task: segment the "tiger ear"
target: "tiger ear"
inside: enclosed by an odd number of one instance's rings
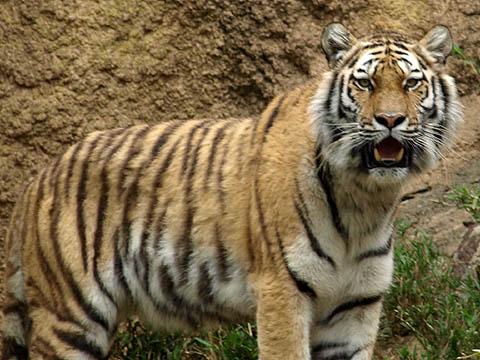
[[[426,48],[437,60],[439,62],[443,64],[445,63],[446,59],[451,52],[453,48],[453,42],[450,31],[446,26],[441,25],[437,25],[430,30],[419,43]]]
[[[326,55],[330,68],[334,68],[338,62],[342,59],[343,55],[349,50],[356,41],[355,37],[340,23],[332,23],[327,25],[323,32],[321,42],[322,48]]]

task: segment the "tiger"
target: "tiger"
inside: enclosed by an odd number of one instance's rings
[[[274,98],[259,117],[170,121],[95,132],[65,151],[26,185],[12,212],[6,239],[6,264],[2,313],[2,359],[107,359],[118,324],[134,314],[154,327],[170,330],[207,328],[247,321],[256,322],[260,359],[366,360],[372,358],[384,299],[393,277],[393,221],[406,182],[438,163],[452,146],[462,120],[462,108],[453,78],[446,73],[446,60],[454,45],[449,28],[437,24],[420,41],[389,30],[356,39],[341,23],[332,23],[324,28],[320,44],[328,63],[327,72]]]

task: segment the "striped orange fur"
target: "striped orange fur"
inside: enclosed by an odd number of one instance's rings
[[[395,33],[384,33],[357,40],[340,23],[327,26],[321,42],[332,69],[325,75],[275,98],[259,118],[177,121],[97,132],[67,150],[26,186],[13,211],[7,237],[5,285],[2,330],[4,359],[106,359],[118,323],[135,313],[154,326],[170,329],[203,327],[248,320],[257,322],[261,359],[342,359],[363,360],[371,358],[381,310],[381,301],[392,279],[392,221],[403,184],[414,174],[434,165],[449,148],[462,117],[453,79],[445,73],[444,61],[451,49],[451,37],[446,27],[436,26],[419,42]]]

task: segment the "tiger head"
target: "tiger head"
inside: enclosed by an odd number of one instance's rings
[[[327,26],[322,37],[322,45],[331,69],[323,78],[310,106],[313,131],[318,140],[320,156],[329,166],[356,176],[367,176],[368,180],[378,184],[399,183],[410,175],[431,167],[441,158],[450,146],[462,117],[461,109],[454,81],[445,71],[445,62],[453,47],[452,39],[449,31],[445,26],[439,25],[430,30],[421,41],[414,41],[398,33],[386,32],[357,40],[342,24],[334,23]]]

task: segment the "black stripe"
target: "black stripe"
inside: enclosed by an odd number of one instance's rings
[[[52,173],[51,177],[50,175],[49,184],[52,189],[55,185],[55,182],[58,182],[59,179],[58,174],[60,170],[61,159],[62,161],[65,153],[64,151],[61,155],[57,156],[57,157],[51,168],[51,175]]]
[[[420,51],[417,50],[419,49],[412,48],[416,55],[420,65],[422,69],[426,71],[427,69],[427,64],[431,63],[428,61],[427,60]]]
[[[38,336],[35,340],[37,344],[36,351],[37,352],[42,356],[47,359],[56,360],[65,360],[65,358],[60,357],[54,354],[55,353],[55,349],[44,339],[40,336]],[[35,358],[35,356],[31,356],[31,358]]]
[[[280,99],[270,115],[263,131],[262,142],[263,143],[264,143],[272,126],[273,126],[274,121],[278,115],[280,107],[281,107],[286,96],[287,95],[283,95]]]
[[[156,141],[153,147],[152,148],[151,155],[151,159],[155,158],[166,143],[169,139],[169,137],[173,135],[176,129],[182,125],[186,123],[178,121],[169,125],[166,130],[163,131]]]
[[[328,119],[326,120],[330,120],[331,110],[331,106],[333,99],[334,93],[337,86],[336,82],[338,77],[338,73],[334,73],[333,79],[332,79],[328,93],[327,99],[325,103],[325,109],[328,115]]]
[[[218,223],[215,223],[215,230],[214,236],[217,254],[218,274],[221,281],[225,281],[229,280],[228,269],[229,271],[229,266],[227,262],[228,258],[228,254],[223,242],[223,238],[220,237],[220,229]]]
[[[339,90],[338,94],[339,100],[339,107],[341,103],[341,98],[343,93],[344,83],[344,79],[345,79],[344,75],[341,75],[339,83]]]
[[[450,102],[450,97],[448,91],[447,86],[444,80],[440,75],[438,78],[443,97],[444,103],[444,111],[445,115],[448,111],[448,107]],[[443,125],[445,121],[445,116],[443,116],[441,120],[441,125]]]
[[[68,345],[73,348],[89,355],[97,359],[103,359],[104,357],[101,348],[94,344],[93,344],[86,339],[83,334],[74,332],[66,332],[60,329],[54,328],[54,332],[59,339]]]
[[[362,50],[363,49],[367,49],[377,47],[385,46],[385,43],[383,42],[376,42],[363,46]]]
[[[441,96],[443,100],[444,104],[443,113],[440,120],[439,125],[434,128],[433,134],[436,139],[435,146],[438,148],[443,142],[445,135],[446,130],[445,129],[446,115],[448,111],[449,100],[449,96],[447,87],[444,80],[439,76],[438,79],[440,86]],[[432,77],[432,87],[435,83],[435,77]]]
[[[236,158],[237,166],[237,170],[236,174],[238,178],[242,178],[242,173],[244,162],[244,144],[245,146],[243,139],[247,137],[242,133],[240,134],[239,134],[237,138],[238,142],[237,151],[237,160]],[[245,127],[244,132],[245,134],[249,132],[250,128],[250,125],[249,125]]]
[[[353,96],[352,92],[351,87],[347,85],[347,95],[351,102],[355,103],[355,98]],[[354,82],[354,78],[353,75],[350,75],[348,81],[349,85],[353,80]]]
[[[318,153],[317,158],[318,176],[320,180],[324,193],[325,193],[334,225],[339,234],[346,240],[347,240],[349,236],[347,230],[344,226],[341,221],[340,215],[335,201],[332,187],[328,178],[329,176],[328,172],[325,167],[320,165],[321,163],[321,157]]]
[[[316,294],[314,290],[309,286],[307,282],[299,278],[297,273],[288,266],[288,264],[285,264],[289,273],[289,274],[294,281],[298,290],[313,299],[317,298],[316,297]]]
[[[66,267],[62,260],[60,260],[62,263],[61,267],[66,276],[66,280],[70,287],[78,304],[82,309],[85,314],[93,321],[102,326],[107,333],[109,333],[109,326],[108,322],[104,316],[97,311],[85,298],[80,288],[76,282],[70,270],[66,268]],[[59,254],[56,256],[60,256]]]
[[[124,274],[123,267],[123,260],[122,255],[120,252],[120,231],[121,230],[117,229],[114,234],[114,247],[115,245],[114,254],[114,263],[115,273],[119,280],[121,285],[126,293],[126,297],[133,299],[133,294]]]
[[[209,272],[207,263],[203,263],[200,267],[199,271],[199,275],[198,290],[198,295],[201,301],[205,303],[211,303],[213,300],[213,295],[212,282],[213,280]]]
[[[136,200],[138,196],[138,184],[134,181],[129,187],[126,195],[124,200],[124,204],[122,214],[122,227],[121,225],[122,233],[121,231],[125,256],[129,257],[128,256],[130,252],[130,231],[132,224],[131,219],[130,221],[129,215],[131,207],[136,205]]]
[[[247,207],[246,220],[246,230],[247,246],[249,262],[249,272],[254,272],[256,268],[256,256],[253,242],[252,227],[251,220],[252,222],[251,213],[251,204],[249,200]]]
[[[297,288],[300,292],[305,294],[312,299],[316,299],[316,294],[314,290],[309,286],[307,282],[299,278],[297,273],[292,269],[290,267],[284,251],[284,247],[282,239],[277,229],[275,229],[277,239],[281,254],[283,262],[290,276],[294,282]]]
[[[224,177],[223,172],[224,168],[227,158],[228,153],[230,149],[230,143],[232,143],[228,140],[232,137],[231,133],[230,136],[226,139],[226,143],[224,147],[223,146],[223,151],[218,168],[217,175],[217,187],[216,187],[218,192],[220,205],[222,212],[223,215],[225,215],[226,209],[225,192],[223,188],[223,183]]]
[[[37,307],[41,307],[56,315],[58,320],[59,319],[62,321],[70,321],[61,312],[58,305],[49,303],[50,301],[44,291],[47,290],[45,286],[41,288],[34,282],[32,278],[29,278],[26,283],[26,288],[28,288],[35,292],[35,301],[30,301],[29,306],[32,308]]]
[[[145,264],[146,262],[144,257],[140,257],[136,256],[133,259],[134,271],[137,279],[136,283],[138,283],[147,294],[147,295],[151,295],[150,294],[147,290],[147,285],[148,281],[145,281]]]
[[[150,294],[150,283],[149,279],[150,275],[150,259],[148,258],[147,249],[147,243],[146,243],[148,236],[148,232],[144,230],[142,231],[141,244],[141,259],[144,269],[144,274],[142,282],[141,280],[140,282],[145,289],[148,294]],[[149,225],[146,226],[150,226],[150,222],[146,224],[149,224]]]
[[[411,66],[413,66],[413,65],[410,61],[403,57],[401,57],[401,61],[402,60]]]
[[[436,104],[437,100],[436,81],[435,76],[432,76],[431,81],[432,101],[433,104],[431,108],[428,108],[422,105],[423,104],[420,105],[422,109],[423,109],[425,114],[430,113],[429,117],[433,118],[437,118],[438,110]],[[423,101],[428,97],[429,88],[427,85],[426,90],[427,88],[426,95],[420,100]]]
[[[339,119],[344,119],[346,118],[346,114],[345,114],[343,109],[347,109],[343,105],[342,98],[344,86],[344,76],[342,75],[339,82],[338,99],[337,115]],[[337,126],[332,123],[332,124],[331,128],[333,132],[332,143],[337,141],[341,139],[345,133],[345,132],[340,129],[342,128]]]
[[[84,216],[84,210],[83,206],[87,196],[86,191],[86,186],[88,179],[88,174],[90,159],[89,159],[92,153],[101,137],[101,135],[99,135],[89,143],[86,155],[84,157],[82,160],[81,173],[77,191],[77,214],[76,218],[77,222],[77,229],[80,242],[82,259],[83,263],[84,271],[87,272],[88,270],[88,256],[86,240],[86,226]]]
[[[361,261],[368,258],[382,256],[389,254],[392,247],[392,236],[390,236],[386,244],[380,248],[367,251],[361,254],[357,257],[357,261]]]
[[[15,338],[4,337],[2,343],[2,360],[7,360],[13,358],[19,360],[29,360],[29,355],[28,348],[24,345],[18,344]]]
[[[23,192],[19,201],[14,208],[14,212],[12,215],[12,220],[13,218],[17,219],[20,215],[21,211],[21,223],[20,234],[21,242],[25,243],[29,226],[27,221],[25,221],[25,218],[30,216],[30,206],[32,202],[30,198],[34,187],[33,182],[27,186]],[[5,244],[11,243],[11,238],[15,234],[12,232],[7,232],[7,238]],[[37,214],[37,212],[34,213]]]
[[[393,55],[394,54],[401,55],[401,56],[403,60],[403,56],[408,56],[409,54],[409,53],[397,50],[392,50]]]
[[[376,295],[369,297],[356,299],[342,304],[335,308],[331,314],[325,319],[320,322],[324,324],[328,325],[335,316],[343,312],[349,311],[362,306],[368,306],[374,304],[382,300],[382,295]]]
[[[341,347],[344,347],[348,345],[348,343],[347,343],[327,342],[325,343],[321,343],[314,346],[312,350],[312,353],[325,351]]]
[[[48,292],[51,295],[50,298],[54,304],[43,303],[42,306],[47,308],[54,307],[54,312],[58,318],[64,321],[73,321],[74,319],[73,315],[69,309],[69,308],[65,306],[64,296],[64,292],[60,285],[56,274],[52,270],[38,241],[36,241],[36,251],[37,259],[40,264],[40,269],[47,284],[49,289]],[[60,297],[60,306],[57,302],[57,296]],[[56,290],[56,296],[54,296],[55,293],[52,287],[53,285]]]
[[[190,191],[191,189],[194,175],[195,175],[197,167],[198,157],[204,140],[210,131],[212,127],[208,127],[203,129],[203,131],[196,144],[191,157],[191,162],[189,170],[187,177],[187,183]],[[208,122],[203,122],[205,123],[200,124],[202,129],[205,125],[208,125]]]
[[[353,359],[354,356],[362,350],[360,349],[355,350],[357,351],[351,352],[343,352],[331,355],[326,357],[322,357],[322,360],[349,360]]]
[[[332,258],[329,256],[321,249],[319,240],[315,236],[307,221],[308,214],[308,210],[304,202],[303,197],[297,185],[297,193],[299,194],[299,198],[301,203],[301,207],[297,202],[294,202],[295,207],[306,233],[310,243],[312,249],[316,254],[320,258],[326,260],[330,263],[333,268],[336,268],[336,265]],[[307,211],[307,214],[303,214],[302,207]]]
[[[216,133],[212,141],[212,146],[209,152],[209,154],[206,173],[204,183],[204,189],[206,190],[209,185],[209,181],[212,173],[213,167],[217,153],[217,149],[219,144],[225,136],[225,132],[228,128],[232,126],[234,122],[233,120],[229,120],[222,126],[220,128],[216,129]]]
[[[3,308],[3,314],[6,315],[13,313],[19,314],[22,318],[27,311],[27,305],[24,303],[20,302],[16,302],[13,304],[8,305]]]
[[[362,48],[358,48],[347,58],[342,59],[343,64],[347,64],[348,62],[348,68],[352,68],[358,60],[359,59],[358,54],[364,49]]]
[[[194,135],[199,130],[204,128],[204,126],[209,122],[207,121],[203,121],[193,126],[190,131],[188,135],[184,150],[183,160],[180,174],[180,178],[185,174],[188,168],[188,165],[189,161],[192,157],[190,156],[190,152]],[[195,168],[196,164],[192,159],[190,169],[191,169]],[[198,150],[199,144],[196,147],[198,152]],[[192,171],[190,170],[190,174]],[[205,132],[204,135],[205,137]]]
[[[398,42],[394,42],[393,45],[399,48],[408,52],[410,50],[402,44]]]
[[[71,154],[68,168],[64,189],[65,187],[65,198],[67,202],[70,198],[71,179],[73,175],[73,169],[75,165],[78,155],[81,149],[85,142],[81,142],[74,145],[72,154]]]
[[[122,194],[124,189],[125,183],[131,171],[129,167],[130,162],[136,158],[141,152],[144,148],[144,144],[143,140],[147,135],[150,129],[151,130],[150,126],[146,125],[139,129],[133,128],[132,132],[136,130],[136,132],[132,134],[133,140],[127,145],[129,150],[123,162],[119,175],[119,180],[117,184],[117,190],[119,194]]]
[[[258,176],[256,176],[254,182],[254,191],[256,207],[258,218],[259,224],[260,222],[261,232],[264,240],[267,246],[267,250],[270,255],[271,253],[271,245],[267,232],[267,228],[262,207],[260,196],[258,180]]]
[[[193,252],[193,242],[191,238],[192,233],[193,221],[194,214],[192,207],[188,206],[184,223],[183,230],[184,228],[184,233],[179,240],[182,243],[176,248],[179,254],[176,258],[177,266],[182,274],[180,280],[179,285],[182,286],[188,283],[188,273],[190,265],[190,258]]]
[[[350,62],[348,65],[349,70],[350,69],[353,68],[355,64],[356,64],[359,59],[358,56],[356,57],[354,57]]]
[[[252,119],[253,121],[253,127],[251,135],[250,144],[251,145],[253,145],[255,141],[255,138],[259,124],[261,120],[261,118],[260,117],[256,117]]]

